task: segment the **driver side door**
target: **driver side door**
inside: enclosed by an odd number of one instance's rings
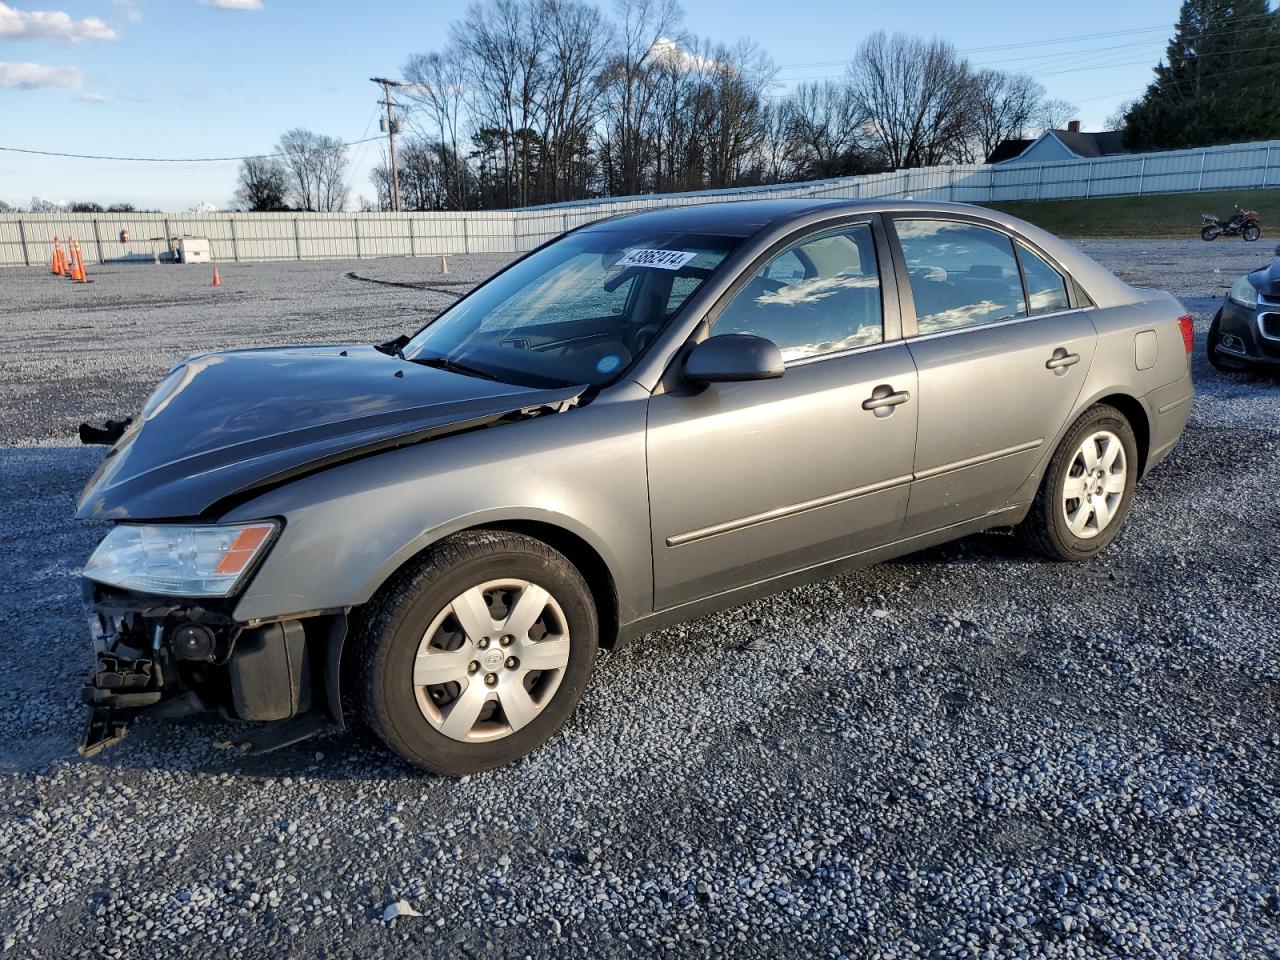
[[[754,265],[708,316],[712,333],[751,333],[773,340],[783,353],[786,374],[778,379],[659,390],[650,400],[647,437],[656,610],[666,609],[844,557],[897,539],[905,518],[916,434],[916,372],[910,353],[902,341],[887,242],[877,219],[824,228],[779,245]]]

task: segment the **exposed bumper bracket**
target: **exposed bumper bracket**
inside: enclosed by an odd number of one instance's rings
[[[163,676],[158,664],[147,658],[131,660],[107,652],[98,652],[97,668],[90,682],[81,689],[81,698],[90,708],[85,730],[77,750],[82,756],[91,757],[122,741],[127,734],[129,723],[137,712],[159,702],[162,696]]]

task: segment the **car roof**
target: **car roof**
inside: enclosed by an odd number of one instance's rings
[[[1027,239],[1048,253],[1081,284],[1098,306],[1111,306],[1134,301],[1136,291],[1071,244],[1035,226],[999,210],[967,204],[937,201],[920,201],[891,198],[873,199],[781,198],[696,203],[646,210],[607,218],[578,229],[585,231],[636,229],[744,237],[751,237],[768,227],[777,227],[795,219],[819,225],[823,219],[853,214],[902,213],[915,215],[960,214],[978,218]]]
[[[929,212],[963,212],[995,220],[990,210],[965,204],[891,199],[780,198],[708,202],[666,207],[618,215],[587,226],[585,230],[631,229],[666,230],[747,237],[774,223],[817,213],[835,217],[848,214],[896,211]]]

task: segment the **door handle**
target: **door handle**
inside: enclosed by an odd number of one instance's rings
[[[1045,364],[1046,368],[1055,371],[1065,371],[1065,369],[1079,362],[1081,358],[1079,354],[1069,352],[1064,348],[1059,348],[1054,351],[1052,356]]]
[[[873,392],[871,397],[863,401],[862,406],[863,410],[872,411],[878,417],[885,417],[891,415],[894,407],[909,401],[910,395],[908,391],[894,391],[891,385],[884,384],[876,387]]]

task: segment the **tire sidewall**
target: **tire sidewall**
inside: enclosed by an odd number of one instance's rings
[[[558,731],[571,714],[588,682],[598,645],[597,616],[585,583],[568,561],[553,552],[496,550],[464,559],[419,581],[409,595],[382,622],[371,625],[377,632],[375,657],[365,665],[369,707],[377,714],[378,727],[393,748],[412,763],[440,773],[455,774],[474,772],[511,762],[541,745]],[[414,661],[424,633],[438,614],[455,598],[477,584],[510,577],[535,583],[547,590],[562,608],[571,637],[569,663],[553,698],[531,723],[510,735],[494,741],[473,743],[457,741],[436,730],[421,713],[411,680]]]
[[[1069,430],[1055,454],[1046,480],[1045,519],[1049,534],[1065,558],[1085,561],[1097,555],[1113,541],[1125,524],[1131,506],[1138,477],[1138,455],[1136,437],[1126,418],[1113,408],[1103,407],[1085,413]],[[1120,438],[1126,459],[1126,484],[1118,512],[1104,530],[1093,538],[1079,539],[1071,533],[1061,509],[1063,491],[1074,455],[1087,435],[1106,429]]]

